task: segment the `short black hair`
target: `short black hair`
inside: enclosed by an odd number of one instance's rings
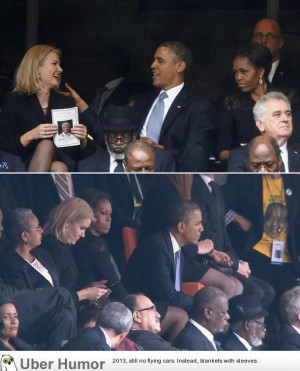
[[[264,138],[267,139],[272,146],[275,152],[276,157],[279,162],[279,160],[281,155],[281,151],[277,141],[272,137],[265,135],[264,134]],[[257,139],[257,138],[261,138],[259,137],[255,137],[249,142],[248,147],[248,155],[250,155],[250,152]]]
[[[192,55],[191,51],[189,47],[183,43],[179,41],[167,41],[160,44],[160,47],[168,47],[176,56],[179,62],[180,61],[184,61],[186,64],[186,70],[190,69],[192,64]]]
[[[174,227],[179,223],[183,221],[184,222],[188,222],[192,215],[195,210],[200,210],[199,206],[195,203],[191,201],[182,199],[179,199],[169,207],[167,215],[167,226],[170,227]]]

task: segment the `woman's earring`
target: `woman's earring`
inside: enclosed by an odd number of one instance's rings
[[[27,240],[22,241],[24,242],[24,245],[27,245]]]
[[[262,77],[260,77],[258,83],[259,81],[259,85],[262,85],[263,83]]]

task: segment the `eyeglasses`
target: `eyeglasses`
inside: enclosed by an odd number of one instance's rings
[[[151,306],[150,307],[136,310],[136,311],[140,312],[148,310],[150,310],[154,312],[158,311],[157,310],[155,305]]]
[[[132,134],[123,134],[111,133],[107,133],[107,138],[108,142],[113,143],[117,142],[119,140],[127,143],[131,141],[133,137],[132,138]]]
[[[267,328],[267,324],[262,322],[256,321],[258,320],[251,319],[251,321],[255,322],[255,323],[260,325],[262,327],[266,329]]]
[[[42,233],[43,229],[40,225],[39,227],[31,229],[29,230],[32,231],[38,231],[38,232]]]
[[[264,36],[265,37],[270,40],[277,38],[282,38],[282,36],[271,33],[264,34],[260,33],[256,33],[258,34],[254,34],[253,38],[257,40],[261,40]]]

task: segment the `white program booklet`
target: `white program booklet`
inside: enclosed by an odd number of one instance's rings
[[[52,117],[52,123],[58,127],[58,133],[53,137],[54,143],[57,147],[64,147],[71,146],[80,145],[80,140],[73,135],[70,131],[73,126],[79,123],[78,114],[78,107],[71,107],[73,108],[61,109],[51,109]]]

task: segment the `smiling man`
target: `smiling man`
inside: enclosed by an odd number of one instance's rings
[[[129,308],[132,313],[133,319],[133,323],[130,331],[128,337],[140,346],[146,351],[155,350],[165,351],[178,350],[178,349],[171,346],[171,344],[158,335],[161,330],[160,321],[160,315],[152,301],[146,296],[142,294],[130,294],[124,300],[124,305]]]
[[[295,172],[300,171],[300,145],[289,140],[293,131],[292,115],[290,103],[287,97],[283,94],[279,92],[272,92],[266,94],[257,101],[253,109],[254,118],[256,122],[256,125],[262,135],[266,135],[275,139],[280,147],[281,156],[284,166],[281,166],[280,171],[283,172]],[[231,151],[229,158],[228,169],[229,172],[250,172],[248,154],[248,146],[244,146]]]
[[[212,112],[210,104],[202,98],[198,97],[192,97],[184,85],[184,77],[186,72],[190,67],[192,58],[191,53],[187,46],[180,42],[176,41],[169,41],[161,44],[156,51],[154,56],[154,60],[151,66],[153,86],[157,88],[154,94],[137,99],[134,105],[137,121],[140,125],[138,131],[140,138],[154,146],[167,149],[171,151],[176,161],[178,171],[203,171],[207,168],[208,162],[208,155],[210,150],[212,126]]]

